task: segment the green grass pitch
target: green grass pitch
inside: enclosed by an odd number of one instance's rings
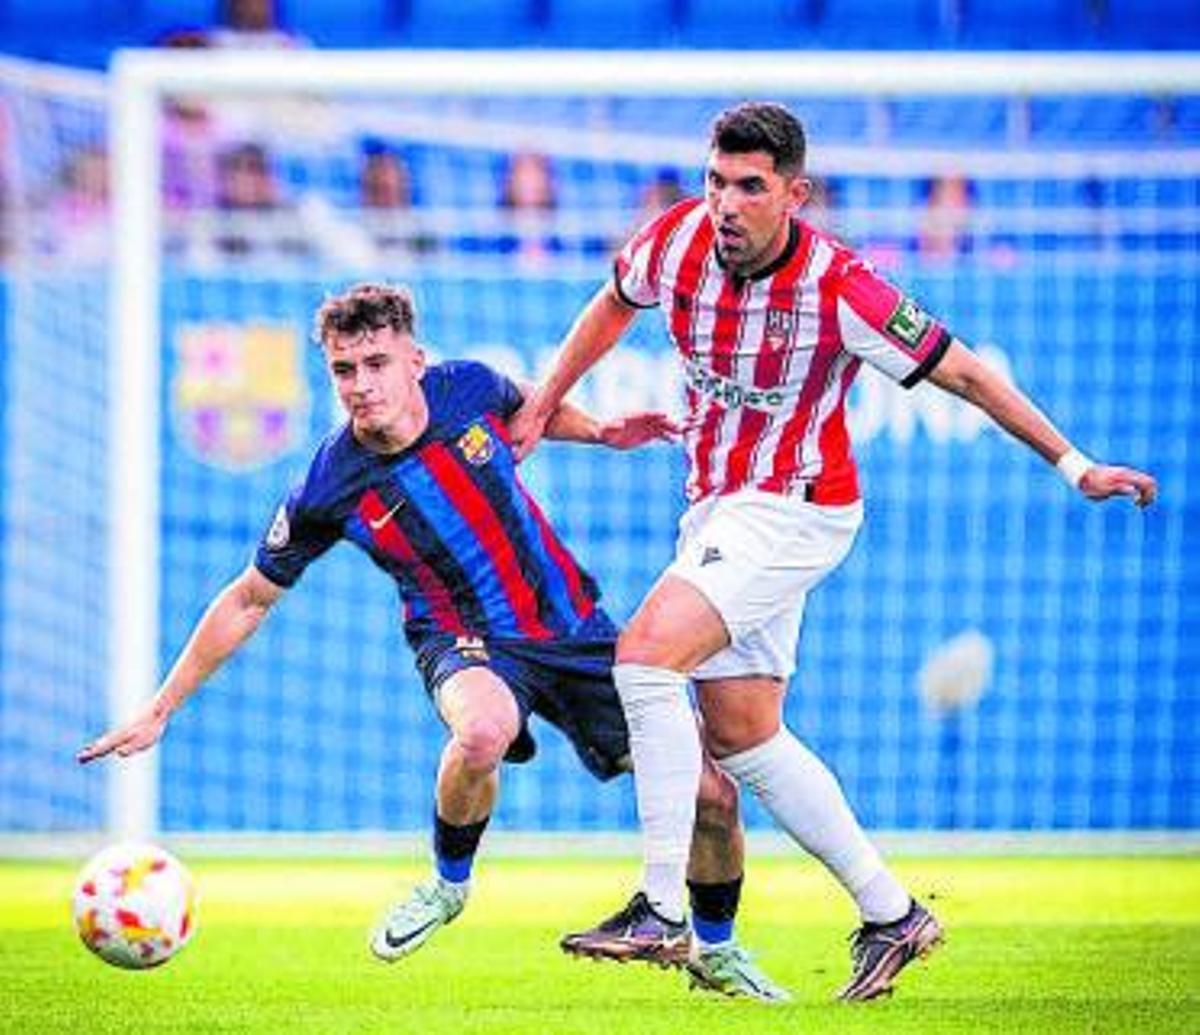
[[[199,935],[179,957],[156,971],[129,973],[107,967],[82,949],[70,924],[68,903],[75,867],[64,863],[0,862],[0,1032],[49,1033],[401,1033],[460,1035],[479,1033],[648,1035],[702,1032],[904,1035],[1018,1033],[1200,1033],[1200,858],[938,858],[899,859],[895,867],[919,894],[929,898],[948,930],[948,941],[931,959],[906,970],[891,1000],[850,1006],[830,998],[847,972],[846,937],[853,921],[849,904],[822,870],[801,858],[751,858],[739,932],[767,971],[796,994],[795,1004],[773,1007],[688,992],[683,975],[640,965],[601,964],[565,958],[556,947],[559,932],[589,924],[624,901],[638,869],[633,859],[480,858],[472,901],[463,915],[414,956],[394,966],[377,963],[365,950],[365,933],[383,904],[424,874],[423,864],[396,861],[187,859],[201,888]]]

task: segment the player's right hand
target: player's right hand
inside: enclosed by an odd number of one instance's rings
[[[167,723],[167,716],[148,711],[128,724],[108,732],[80,749],[76,756],[78,763],[84,764],[115,752],[119,757],[126,757],[151,747],[160,739]]]
[[[1157,497],[1158,492],[1157,483],[1153,476],[1134,468],[1096,464],[1085,471],[1078,488],[1090,499],[1098,501],[1118,496],[1130,497],[1137,506],[1143,508],[1149,506]]]

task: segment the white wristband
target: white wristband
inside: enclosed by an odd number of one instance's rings
[[[1085,473],[1094,465],[1094,461],[1075,448],[1071,448],[1056,462],[1056,467],[1064,479],[1074,488],[1078,488]]]

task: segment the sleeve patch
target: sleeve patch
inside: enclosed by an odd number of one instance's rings
[[[931,324],[931,318],[910,298],[902,297],[897,306],[885,323],[884,330],[899,343],[910,351],[917,351]]]

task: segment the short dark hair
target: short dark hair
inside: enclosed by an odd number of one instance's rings
[[[335,336],[344,335],[356,336],[367,335],[385,328],[390,328],[399,333],[415,334],[416,316],[415,305],[411,291],[405,286],[361,282],[341,294],[327,298],[317,311],[314,321],[314,337],[323,345]]]
[[[746,102],[723,111],[713,123],[710,145],[712,149],[735,154],[745,154],[758,151],[765,152],[773,158],[776,171],[784,175],[795,175],[804,172],[806,148],[805,132],[799,119],[783,105],[770,102]]]

